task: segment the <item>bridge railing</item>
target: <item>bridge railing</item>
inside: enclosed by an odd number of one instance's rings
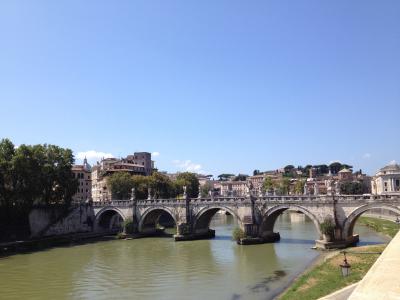
[[[278,196],[260,196],[254,198],[256,202],[282,203],[289,202],[307,203],[312,202],[333,202],[334,200],[341,203],[368,202],[386,202],[391,201],[396,202],[400,202],[400,194],[396,195],[373,195],[365,194],[363,195],[300,195]],[[189,201],[194,204],[200,204],[216,202],[221,203],[234,203],[249,202],[251,198],[234,196],[228,197],[216,196],[218,197],[206,198],[193,198]],[[154,199],[138,200],[135,202],[139,205],[152,205],[156,204],[167,205],[180,205],[185,204],[185,200],[172,198],[173,199]],[[115,206],[126,207],[131,206],[135,203],[131,200],[110,200],[106,201],[93,202],[93,207]]]
[[[96,207],[112,206],[127,207],[131,206],[134,203],[130,200],[105,200],[101,201],[97,201],[93,202],[93,206]]]

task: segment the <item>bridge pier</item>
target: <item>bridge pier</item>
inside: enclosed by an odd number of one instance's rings
[[[321,240],[316,240],[316,248],[319,249],[323,250],[336,249],[343,249],[348,247],[355,246],[359,241],[359,235],[357,234],[345,240],[341,239],[329,241],[323,239]]]

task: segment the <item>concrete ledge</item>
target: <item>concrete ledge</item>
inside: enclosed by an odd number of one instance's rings
[[[207,233],[197,234],[179,235],[174,235],[174,240],[178,242],[179,241],[188,241],[197,240],[210,239],[215,238],[215,230],[210,229]]]
[[[241,245],[252,245],[257,244],[272,243],[280,240],[280,234],[278,233],[274,233],[264,237],[251,237],[241,238],[237,243]]]
[[[394,299],[400,299],[400,282],[399,278],[400,270],[400,231],[388,245],[384,251],[358,285],[348,299],[351,300],[376,300],[383,299],[387,300]]]
[[[346,248],[350,246],[352,246],[358,243],[359,241],[359,235],[352,235],[354,236],[346,240],[332,241],[328,242],[324,240],[316,240],[316,248],[325,250],[332,249],[341,249]]]

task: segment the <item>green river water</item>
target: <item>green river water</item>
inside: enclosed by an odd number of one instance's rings
[[[211,240],[180,242],[176,243],[170,238],[148,238],[132,240],[114,240],[67,247],[54,248],[43,251],[0,258],[0,299],[192,299],[271,299],[283,289],[318,256],[319,252],[311,249],[317,236],[314,224],[303,215],[294,213],[285,213],[276,221],[275,230],[281,233],[281,241],[277,243],[247,246],[239,246],[231,240],[232,230],[236,225],[232,217],[218,214],[213,219],[211,228],[216,229],[216,238]],[[366,227],[358,226],[355,230],[360,236],[362,244],[388,242],[385,238]]]

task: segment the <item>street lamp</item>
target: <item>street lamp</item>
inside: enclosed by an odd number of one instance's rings
[[[346,253],[347,252],[343,251],[344,256],[344,260],[342,264],[340,265],[343,278],[344,277],[346,277],[350,275],[350,273],[351,265],[347,262]]]
[[[400,220],[398,215],[395,221],[396,223],[400,228]]]

